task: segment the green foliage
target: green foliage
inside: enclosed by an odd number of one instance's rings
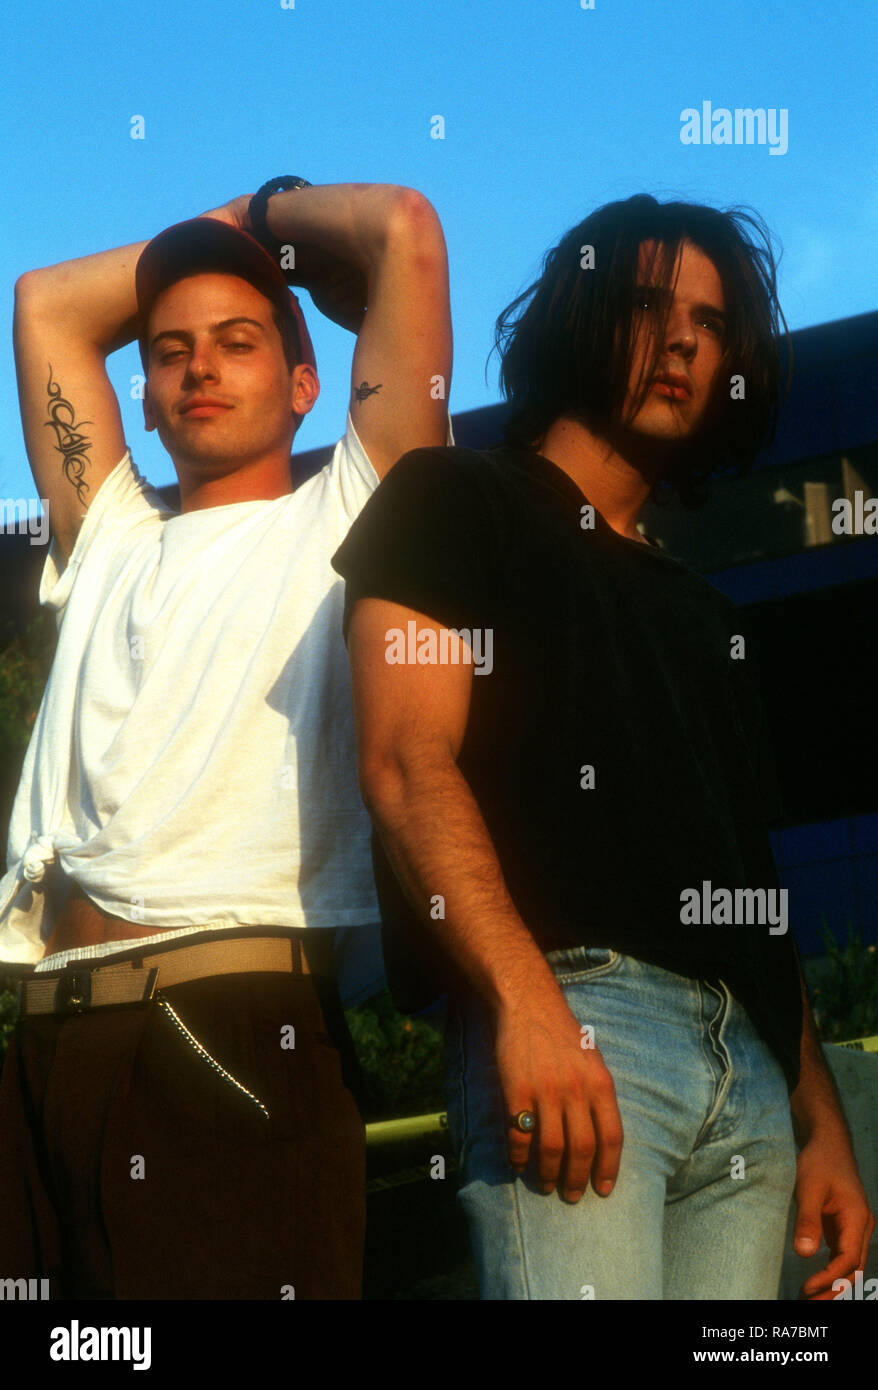
[[[0,868],[3,864],[10,815],[26,749],[51,665],[57,636],[54,615],[48,610],[42,610],[28,625],[23,633],[13,637],[0,646]]]
[[[0,649],[0,746],[5,756],[23,753],[29,738],[54,654],[56,630],[53,614],[48,610],[43,610],[33,619],[22,634],[15,636]]]
[[[851,921],[847,921],[847,944],[840,946],[823,916],[821,933],[826,955],[811,962],[805,973],[819,1036],[823,1042],[840,1042],[878,1034],[878,947],[863,944],[859,930],[855,932]]]
[[[443,1048],[442,1034],[434,1023],[401,1015],[394,1009],[389,992],[385,990],[366,1004],[346,1011],[346,1017],[362,1069],[365,1084],[364,1111],[370,1120],[414,1115],[443,1110],[445,1105],[442,1088]]]
[[[53,658],[57,635],[54,613],[43,609],[30,622],[23,633],[8,639],[0,648],[0,871],[5,865],[5,849],[10,814],[24,756]],[[0,974],[0,1067],[13,1030],[17,1011],[17,997],[14,981]]]

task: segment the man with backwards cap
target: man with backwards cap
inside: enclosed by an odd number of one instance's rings
[[[349,1089],[341,1007],[331,978],[334,930],[377,923],[367,815],[358,794],[348,671],[342,636],[343,585],[328,563],[366,499],[408,448],[446,442],[451,340],[444,236],[432,206],[412,189],[368,184],[316,187],[288,177],[138,244],[27,273],[16,284],[15,347],[25,444],[53,532],[39,597],[58,614],[58,649],[30,741],[11,823],[7,872],[0,885],[0,960],[22,968],[21,1013],[0,1086],[0,1277],[48,1277],[52,1298],[359,1298],[365,1213],[363,1126]],[[308,288],[321,312],[357,333],[346,431],[323,471],[292,487],[291,441],[320,391],[312,345],[287,278]],[[180,484],[180,512],[173,512],[134,467],[105,363],[109,354],[137,336],[145,368],[144,419],[170,453]]]

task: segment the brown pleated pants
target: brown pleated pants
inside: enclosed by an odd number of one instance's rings
[[[6,1058],[0,1090],[0,1278],[49,1277],[52,1298],[105,1299],[359,1299],[365,1223],[365,1137],[359,1110],[343,1080],[340,1056],[327,1032],[314,978],[272,973],[251,973],[186,982],[161,992],[206,1050],[268,1109],[269,1115],[209,1066],[155,1003],[91,1010],[74,1016],[42,1015],[20,1018]]]

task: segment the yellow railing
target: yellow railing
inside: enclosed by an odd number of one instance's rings
[[[855,1050],[873,1052],[878,1053],[878,1035],[844,1042],[832,1045],[839,1046]]]

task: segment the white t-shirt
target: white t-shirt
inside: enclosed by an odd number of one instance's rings
[[[0,883],[0,961],[39,962],[53,925],[45,884],[45,868],[53,859],[104,911],[169,935],[247,924],[321,928],[376,923],[379,915],[371,869],[369,820],[358,791],[349,671],[342,633],[344,585],[329,561],[379,480],[348,417],[346,432],[326,467],[290,494],[175,514],[139,473],[127,453],[101,486],[89,508],[64,571],[52,545],[43,570],[39,601],[57,610],[59,635],[56,655],[30,740],[10,824],[7,873]],[[78,957],[108,952],[103,945],[65,954]]]

